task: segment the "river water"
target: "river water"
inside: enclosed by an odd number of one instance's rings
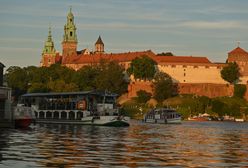
[[[58,167],[62,168],[81,167],[120,167],[122,168],[129,167],[133,168],[138,167],[230,167],[248,167],[248,123],[222,122],[186,122],[176,125],[146,124],[133,120],[130,127],[121,128],[109,127],[88,126],[74,125],[38,124],[27,129],[0,129],[0,167],[16,167],[20,168],[25,167]]]

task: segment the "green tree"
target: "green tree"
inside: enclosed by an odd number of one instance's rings
[[[226,110],[227,104],[224,103],[218,100],[213,100],[212,103],[212,111],[216,113],[220,116],[224,116],[226,114]]]
[[[149,99],[150,101],[150,99],[152,95],[151,93],[147,92],[144,90],[139,90],[137,93],[137,101],[140,103],[146,103]]]
[[[129,74],[129,75],[133,74],[135,79],[151,79],[153,78],[156,71],[155,65],[157,64],[154,60],[147,56],[143,56],[141,57],[133,59],[130,66],[127,71]]]
[[[12,88],[12,94],[15,98],[13,99],[17,100],[19,96],[27,92],[28,87],[28,83],[29,83],[27,74],[25,70],[19,67],[15,66],[12,66],[8,68],[5,75],[8,86]]]
[[[167,53],[161,52],[163,53],[158,53],[157,56],[174,56],[174,54],[170,52],[165,52]]]
[[[246,85],[239,84],[235,84],[234,87],[234,96],[236,97],[243,98],[245,94],[246,90]]]
[[[228,63],[228,65],[221,70],[221,77],[226,81],[232,84],[236,82],[239,78],[239,68],[236,62],[230,62],[232,63]]]
[[[97,82],[96,79],[99,75],[100,71],[99,70],[96,66],[97,65],[93,66],[88,65],[83,67],[79,70],[78,70],[74,80],[77,85],[78,85],[80,90],[92,90],[97,88],[96,83]]]
[[[168,74],[160,72],[157,72],[154,78],[155,80],[155,82],[153,82],[154,86],[154,97],[157,101],[161,103],[163,101],[168,98],[172,96],[174,91],[173,83],[171,78]]]
[[[127,91],[128,82],[125,80],[124,69],[116,62],[111,61],[101,60],[99,65],[98,66],[99,73],[96,78],[96,88],[100,90],[106,90],[119,94],[121,94]]]

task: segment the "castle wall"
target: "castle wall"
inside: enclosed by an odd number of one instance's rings
[[[180,94],[193,94],[201,96],[206,96],[211,98],[225,96],[232,96],[234,92],[234,88],[233,85],[226,84],[222,84],[202,83],[178,83],[177,86],[179,95]],[[128,87],[128,98],[136,97],[137,95],[137,91],[142,90],[144,90],[150,93],[153,93],[153,89],[152,82],[146,81],[137,81],[130,83]],[[246,94],[248,99],[248,91]]]
[[[137,96],[137,92],[140,90],[145,90],[145,91],[153,94],[153,90],[152,83],[149,81],[134,81],[136,82],[131,82],[128,86],[128,98],[136,97]]]
[[[183,64],[179,65],[177,64],[170,63],[166,64],[159,64],[158,67],[159,70],[168,74],[172,77],[175,82],[180,83],[210,83],[221,84],[225,84],[228,83],[221,78],[221,74],[220,72],[223,66],[224,65],[212,64],[187,64],[189,65]]]

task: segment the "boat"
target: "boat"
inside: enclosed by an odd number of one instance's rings
[[[235,122],[243,122],[246,121],[242,118],[235,118]]]
[[[16,108],[15,106],[14,109],[14,116],[15,128],[28,128],[34,119],[34,117],[31,107],[28,107],[23,104],[17,104]]]
[[[36,123],[43,123],[76,124],[87,125],[110,126],[114,126],[118,127],[125,126],[129,126],[130,117],[125,116],[120,114],[116,102],[117,94],[112,93],[104,91],[85,91],[83,92],[71,92],[49,93],[31,93],[25,94],[21,96],[21,101],[29,106],[33,111],[35,115],[36,119]]]
[[[173,109],[169,108],[155,108],[148,112],[144,117],[144,122],[149,123],[159,123],[172,124],[176,124],[181,123],[181,115]]]

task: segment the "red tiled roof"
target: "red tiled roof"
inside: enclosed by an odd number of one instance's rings
[[[230,55],[247,55],[248,57],[248,53],[243,49],[239,47],[236,48],[228,53]]]
[[[63,58],[62,63],[65,64],[86,64],[99,63],[101,59],[106,59],[111,61],[124,62],[130,62],[134,59],[141,56],[146,55],[154,60],[158,63],[211,63],[206,57],[202,57],[182,56],[158,56],[150,50],[146,51],[136,52],[120,53],[116,53],[106,54],[107,53],[100,54],[82,55],[82,54],[75,56]]]
[[[127,62],[131,61],[137,57],[139,57],[145,55],[146,55],[152,58],[156,56],[151,50],[147,50],[149,51],[134,52],[122,53],[101,54],[83,55],[74,56],[70,58],[67,58],[63,60],[63,64],[79,64],[96,63],[100,63],[98,62],[102,59],[105,59],[113,61],[122,62]]]
[[[161,62],[176,63],[212,63],[207,59],[209,58],[204,57],[200,57],[184,56],[156,56],[155,59],[155,61],[159,62],[163,63]]]

